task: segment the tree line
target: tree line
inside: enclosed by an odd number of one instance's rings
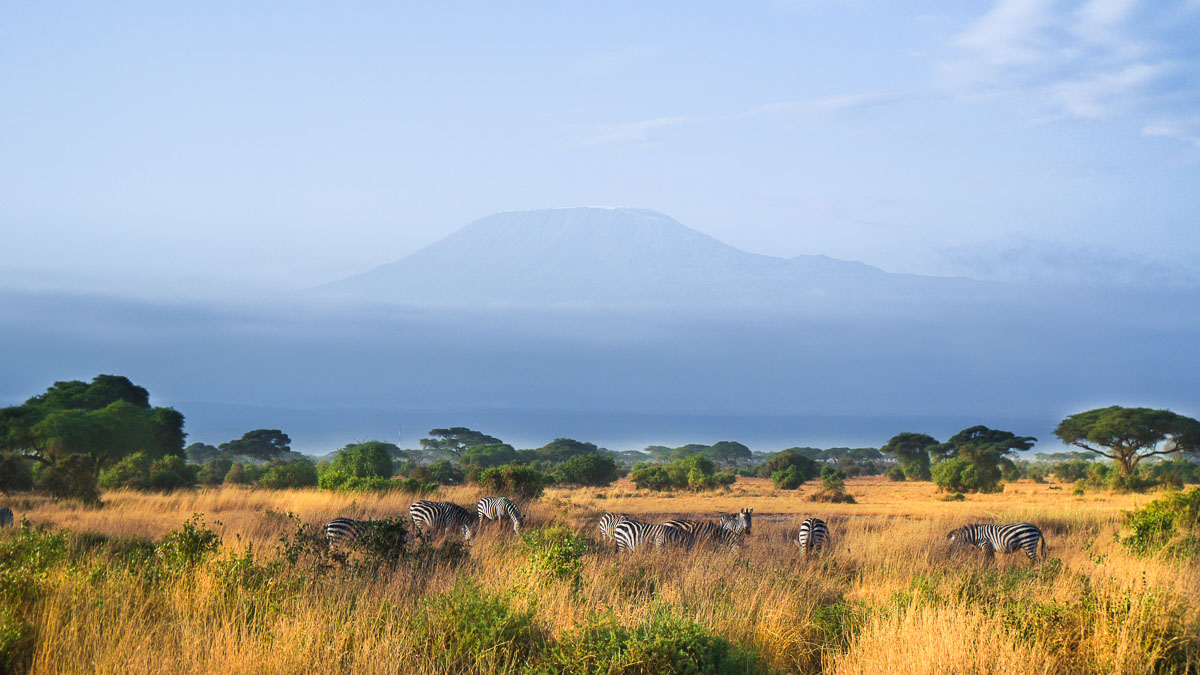
[[[56,496],[97,502],[100,489],[129,488],[155,490],[234,484],[269,488],[314,487],[332,490],[405,490],[424,493],[440,486],[473,482],[501,494],[527,498],[538,496],[547,485],[606,486],[627,473],[637,487],[655,490],[712,490],[733,484],[737,475],[766,477],[781,489],[793,489],[820,476],[827,489],[839,488],[848,476],[885,474],[894,480],[931,480],[947,492],[996,491],[1006,479],[1055,477],[1076,482],[1077,488],[1098,487],[1125,489],[1200,481],[1200,469],[1185,458],[1200,453],[1200,421],[1166,410],[1112,406],[1069,415],[1054,431],[1060,441],[1083,451],[1032,461],[1019,458],[1037,439],[979,425],[964,429],[943,442],[925,433],[906,432],[895,435],[882,448],[788,448],[776,453],[757,453],[738,441],[649,447],[641,451],[613,451],[576,439],[558,438],[537,449],[518,449],[491,435],[465,427],[433,428],[415,451],[377,440],[350,444],[317,461],[291,450],[291,438],[280,429],[256,429],[216,446],[199,443],[184,446],[184,416],[173,408],[151,406],[149,392],[121,375],[98,375],[90,382],[62,380],[20,405],[0,409],[0,491],[38,489]],[[1107,463],[1084,461],[1086,457],[1111,460]]]

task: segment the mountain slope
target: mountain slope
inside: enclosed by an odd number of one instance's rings
[[[961,286],[963,281],[890,274],[868,265],[820,256],[804,256],[788,259],[743,252],[653,211],[625,208],[568,208],[494,214],[473,222],[453,234],[405,258],[319,289],[322,294],[368,301],[435,306],[592,307],[802,307],[849,299],[905,296]]]

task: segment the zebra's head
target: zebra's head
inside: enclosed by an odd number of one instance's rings
[[[967,537],[966,528],[959,528],[952,531],[947,534],[947,540],[952,547],[960,545],[966,542]]]
[[[744,508],[740,510],[739,518],[744,524],[744,530],[745,534],[750,535],[751,533],[752,519],[753,509],[746,509]]]

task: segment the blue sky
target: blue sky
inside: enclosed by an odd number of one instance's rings
[[[0,14],[0,284],[122,291],[156,289],[193,293],[305,287],[352,274],[413,252],[476,218],[501,210],[596,204],[651,208],[745,250],[783,256],[814,252],[868,262],[892,271],[1010,277],[1030,272],[1022,263],[1104,265],[1129,258],[1196,272],[1200,261],[1200,2],[1003,0],[999,2],[919,3],[802,0],[754,3],[454,3],[119,4],[6,3]]]

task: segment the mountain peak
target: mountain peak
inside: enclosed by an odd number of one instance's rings
[[[447,237],[403,259],[321,288],[323,292],[344,298],[424,306],[621,307],[713,308],[794,307],[834,295],[876,293],[882,289],[862,287],[894,276],[864,264],[817,256],[800,256],[791,260],[741,251],[653,210],[624,207],[572,207],[495,213],[472,222]]]

